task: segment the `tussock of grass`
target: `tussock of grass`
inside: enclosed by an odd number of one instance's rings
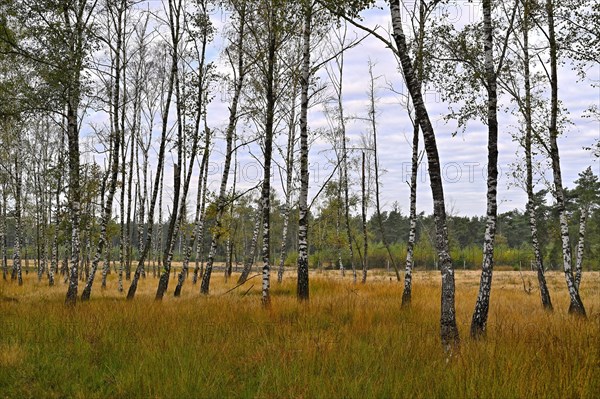
[[[477,291],[478,273],[457,271],[457,317],[462,338],[461,351],[448,360],[441,347],[439,336],[439,275],[434,272],[418,272],[415,277],[412,308],[400,309],[402,285],[380,273],[364,286],[330,272],[312,276],[310,304],[298,303],[295,298],[295,279],[289,274],[282,285],[272,283],[273,306],[264,310],[260,303],[260,284],[253,280],[230,293],[223,294],[235,285],[236,276],[225,284],[221,275],[213,276],[211,296],[199,296],[199,288],[187,281],[181,298],[175,299],[171,293],[160,303],[153,301],[157,280],[150,278],[141,281],[136,300],[128,303],[116,290],[116,281],[111,279],[107,291],[96,287],[91,301],[70,309],[63,307],[65,287],[47,287],[30,275],[22,288],[10,282],[0,282],[0,297],[18,300],[0,300],[0,397],[164,398],[181,397],[334,398],[407,397],[416,398],[449,397],[597,397],[600,393],[600,380],[596,375],[600,366],[600,274],[587,272],[582,283],[582,294],[589,316],[587,321],[567,315],[568,299],[561,273],[547,273],[555,309],[553,314],[542,310],[538,292],[526,295],[518,272],[497,272],[494,277],[487,338],[476,342],[468,338],[468,329]],[[523,273],[526,280],[536,281],[532,273]]]

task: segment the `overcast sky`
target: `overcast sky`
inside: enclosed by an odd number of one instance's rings
[[[396,201],[404,213],[409,211],[409,189],[406,182],[410,177],[412,126],[406,110],[399,102],[399,96],[388,89],[390,83],[399,91],[406,92],[396,61],[389,50],[376,38],[367,38],[360,45],[346,52],[343,96],[346,116],[367,117],[369,76],[368,61],[374,62],[374,75],[379,76],[377,94],[379,98],[377,123],[380,166],[385,171],[381,177],[381,203],[387,210]],[[427,106],[435,129],[442,170],[447,209],[454,214],[469,216],[486,214],[487,127],[476,121],[470,123],[466,132],[453,136],[456,126],[443,120],[443,116],[448,113],[448,106],[436,92],[427,92],[426,97]],[[600,82],[600,70],[597,65],[590,70],[586,81],[578,81],[577,75],[567,65],[559,71],[559,98],[568,110],[572,124],[559,138],[559,145],[564,185],[571,188],[579,172],[591,165],[595,174],[600,174],[600,165],[597,158],[582,148],[593,144],[600,136],[600,125],[597,120],[583,118],[584,110],[593,104],[600,104],[600,88],[591,86],[592,81]],[[499,116],[499,163],[500,173],[498,187],[499,212],[525,208],[526,196],[522,189],[514,186],[514,179],[510,178],[511,164],[524,156],[510,134],[516,131],[517,119],[501,112]],[[324,139],[316,137],[311,148],[309,158],[311,178],[309,200],[318,192],[333,170],[331,144]],[[240,150],[238,154],[238,187],[250,187],[256,185],[262,175],[260,161],[261,156],[260,148],[255,144]],[[226,96],[217,95],[209,107],[209,122],[213,128],[223,129],[228,118],[228,105]],[[425,162],[423,162],[419,175],[418,210],[430,214],[433,206]],[[462,5],[445,8],[449,15],[459,23],[479,18],[479,4],[466,2]],[[223,136],[216,141],[209,174],[212,189],[217,189],[221,177],[223,141]],[[369,130],[365,121],[351,120],[348,124],[349,147],[359,147],[361,135]],[[363,13],[365,25],[387,27],[389,23],[389,10],[385,7],[380,11],[375,10]],[[309,125],[312,132],[330,127],[321,106],[315,106],[309,114]],[[218,28],[222,29],[227,18],[218,11],[211,16]],[[211,53],[215,60],[222,47],[222,40],[218,38]],[[281,192],[280,176],[276,173],[272,185]],[[547,182],[552,180],[551,170],[543,169]],[[540,181],[536,189],[544,188],[544,177],[539,177]],[[286,139],[282,134],[276,141],[283,144]],[[352,169],[355,180],[359,178],[358,170]],[[363,34],[350,30],[349,37]],[[172,173],[167,169],[166,186]],[[151,1],[152,6],[159,7],[161,2]],[[500,103],[508,104],[508,98],[502,98]],[[281,157],[277,156],[276,161],[282,163]],[[318,76],[326,77],[322,70]],[[357,191],[361,188],[357,185],[353,188]]]

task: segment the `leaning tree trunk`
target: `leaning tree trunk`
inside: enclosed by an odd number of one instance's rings
[[[193,168],[193,163],[197,151],[198,135],[196,132],[192,149],[192,157],[188,175],[185,177],[183,194],[180,200],[181,186],[181,179],[183,163],[183,127],[182,102],[180,84],[179,73],[176,69],[175,74],[175,82],[177,102],[176,108],[177,116],[177,162],[174,166],[174,190],[173,205],[163,257],[163,266],[156,292],[155,299],[160,301],[167,289],[170,274],[175,242],[181,223],[181,216],[184,210],[186,198]],[[178,57],[176,51],[172,61],[178,62]],[[178,39],[173,41],[178,44]]]
[[[100,224],[100,236],[92,263],[91,270],[85,287],[81,296],[81,301],[89,300],[98,265],[102,257],[104,248],[107,243],[107,228],[112,216],[112,208],[119,172],[119,162],[120,146],[123,146],[124,134],[122,127],[119,111],[124,114],[124,100],[122,109],[120,94],[121,88],[120,84],[122,72],[121,67],[122,30],[123,16],[124,8],[118,8],[117,21],[117,25],[114,67],[114,85],[112,89],[112,114],[110,144],[111,152],[109,157],[110,173],[109,190],[106,198],[103,202],[102,214]],[[109,265],[104,265],[102,279],[102,286],[106,287],[106,276]],[[122,292],[122,268],[120,268],[119,279],[119,291]],[[124,171],[125,165],[123,161],[123,172],[122,190],[125,186],[124,179]],[[130,145],[134,146],[133,137]],[[123,155],[126,148],[122,147]],[[121,210],[123,210],[123,201],[121,204]],[[123,239],[123,233],[120,238]],[[122,194],[121,201],[124,197]],[[100,195],[104,195],[103,191]]]
[[[82,301],[89,300],[98,265],[102,257],[104,249],[108,242],[107,235],[107,230],[108,224],[111,219],[113,199],[115,194],[119,170],[119,152],[120,132],[115,129],[111,135],[113,153],[111,156],[111,173],[109,185],[109,191],[105,200],[100,225],[100,236],[92,263],[90,273],[81,297]],[[109,265],[104,264],[102,278],[102,286],[106,287],[106,276]]]
[[[532,135],[533,131],[532,120],[531,87],[529,45],[529,21],[530,17],[529,12],[529,0],[525,0],[524,5],[522,34],[523,32],[523,52],[524,74],[525,106],[523,112],[526,124],[525,129],[526,188],[528,200],[527,205],[528,218],[531,235],[531,240],[534,253],[537,276],[540,289],[540,293],[543,307],[548,310],[552,310],[553,308],[544,273],[543,258],[538,237],[536,211],[534,199],[532,159]]]
[[[450,254],[446,219],[445,204],[438,151],[435,135],[423,98],[419,82],[409,56],[402,24],[400,4],[394,1],[390,1],[390,9],[393,31],[393,35],[397,48],[401,66],[405,79],[423,134],[428,160],[430,181],[434,206],[434,216],[436,228],[436,244],[442,277],[441,310],[441,339],[447,351],[459,344],[459,334],[456,322],[455,301],[455,287],[454,270]]]
[[[258,210],[257,208],[256,213],[256,219],[254,227],[249,251],[245,259],[243,268],[237,283],[240,284],[244,283],[248,278],[250,272],[253,265],[257,247],[259,234],[260,234],[262,225],[260,215],[262,215],[262,203],[259,202]]]
[[[137,289],[138,281],[144,267],[144,263],[149,253],[152,241],[154,222],[154,215],[159,189],[162,185],[162,177],[164,173],[164,161],[168,127],[167,125],[173,92],[175,75],[177,72],[177,65],[173,65],[177,62],[177,59],[171,59],[172,63],[167,86],[167,95],[163,110],[162,121],[161,140],[159,149],[157,170],[154,183],[152,196],[148,212],[148,225],[145,244],[143,249],[139,256],[138,262],[127,296],[128,301],[133,299]]]
[[[213,232],[206,268],[202,277],[201,290],[201,294],[208,294],[209,292],[210,282],[214,260],[220,238],[222,234],[222,220],[224,212],[227,206],[226,190],[230,167],[231,165],[232,145],[235,126],[230,129],[228,129],[226,138],[227,146],[224,166],[217,204],[216,216],[214,234]]]
[[[300,176],[301,184],[299,198],[298,252],[298,259],[297,296],[300,301],[307,301],[309,298],[309,276],[308,253],[308,230],[309,226],[308,199],[309,178],[308,173],[308,103],[309,99],[308,95],[310,74],[310,39],[312,19],[312,9],[310,2],[306,2],[304,13],[303,38],[303,48],[300,87],[301,91],[300,130],[300,145],[301,149],[300,160]]]
[[[556,42],[554,22],[554,4],[552,0],[546,0],[546,7],[548,22],[548,33],[550,53],[551,95],[551,110],[549,130],[550,136],[550,154],[552,163],[554,187],[556,201],[556,205],[559,215],[562,246],[564,272],[570,299],[569,313],[585,316],[586,312],[573,276],[568,220],[565,205],[564,189],[563,191],[559,151],[557,142],[558,130],[557,124],[558,112],[558,87],[557,64],[557,50],[558,46]]]
[[[203,153],[198,181],[198,188],[196,200],[196,206],[194,226],[187,246],[186,247],[181,271],[178,276],[178,280],[174,295],[176,297],[180,297],[183,284],[187,276],[188,269],[193,249],[195,244],[199,246],[200,242],[203,238],[204,222],[204,209],[206,184],[203,184],[206,178],[206,168],[208,163],[210,142],[210,130],[206,128],[205,135],[205,145]],[[194,278],[197,278],[198,269],[194,269]]]
[[[198,223],[196,223],[194,231],[196,235],[196,243],[195,264],[192,281],[193,285],[197,283],[198,275],[203,275],[200,272],[200,265],[201,251],[203,257],[204,243],[204,238],[206,219],[206,214],[205,210],[206,208],[207,186],[207,179],[208,157],[204,167],[203,178],[202,182],[198,181],[199,187],[201,183],[202,188],[200,212],[199,216]]]
[[[493,60],[493,32],[491,11],[491,0],[483,0],[484,47],[485,69],[488,97],[487,105],[488,143],[488,166],[487,189],[487,219],[484,237],[483,260],[479,291],[472,319],[470,332],[472,337],[477,338],[485,333],[488,315],[494,262],[494,246],[497,216],[497,183],[498,171],[497,167],[498,155],[498,132],[497,109],[497,88],[496,75]]]
[[[222,233],[222,220],[223,214],[227,205],[226,196],[226,189],[230,170],[233,147],[233,140],[237,123],[237,110],[245,75],[244,53],[243,46],[245,34],[245,7],[243,5],[239,15],[240,19],[239,24],[240,24],[237,43],[238,59],[238,80],[237,80],[231,106],[228,126],[226,134],[226,151],[224,167],[217,203],[215,230],[212,237],[206,268],[202,276],[201,291],[202,294],[208,294],[213,265],[218,243]]]
[[[199,111],[196,118],[196,127],[192,141],[192,147],[187,172],[184,182],[183,192],[180,202],[178,196],[179,189],[175,191],[174,208],[179,200],[179,210],[172,217],[167,244],[165,251],[163,271],[157,290],[156,299],[160,300],[166,292],[173,254],[175,241],[182,223],[182,218],[185,212],[186,201],[188,193],[194,165],[196,158],[199,140],[199,129],[201,117],[201,112]],[[178,145],[179,149],[179,155],[183,152],[181,144],[181,140],[183,136],[182,125],[182,114],[180,100],[179,97],[177,109],[179,123],[178,131],[179,141]],[[187,271],[182,269],[178,281],[178,286],[180,281]],[[179,79],[177,78],[176,82],[178,97],[181,92],[179,86]],[[176,175],[175,184],[179,185],[180,176]],[[200,100],[198,101],[202,104],[202,96],[199,92]],[[206,128],[206,135],[210,135],[209,129]],[[178,163],[183,163],[180,156]],[[206,156],[206,148],[204,154]],[[200,85],[203,85],[201,80]]]

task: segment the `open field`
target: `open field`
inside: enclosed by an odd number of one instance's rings
[[[89,303],[79,303],[74,310],[63,307],[66,285],[49,288],[31,272],[21,288],[14,282],[0,281],[0,397],[159,398],[217,397],[298,398],[362,398],[383,397],[440,398],[489,397],[596,398],[600,393],[600,272],[585,272],[581,290],[589,317],[586,321],[567,315],[568,302],[563,273],[549,272],[547,276],[556,312],[548,313],[542,311],[534,273],[523,273],[526,282],[531,279],[533,293],[525,294],[519,272],[497,271],[494,276],[487,339],[473,342],[468,336],[468,328],[477,293],[479,272],[457,270],[457,315],[462,341],[460,353],[448,359],[442,350],[439,337],[440,276],[438,272],[415,272],[412,309],[400,309],[402,286],[382,271],[372,271],[368,284],[353,284],[349,273],[344,280],[335,272],[312,273],[310,304],[299,304],[295,298],[295,277],[289,272],[282,285],[272,282],[272,307],[264,310],[260,303],[260,280],[256,278],[228,294],[238,275],[225,284],[221,271],[213,274],[211,296],[199,296],[199,286],[187,281],[181,298],[172,298],[173,278],[168,295],[160,304],[153,299],[158,281],[150,277],[141,281],[136,300],[128,303],[116,289],[116,276],[112,274],[107,291],[96,284]]]

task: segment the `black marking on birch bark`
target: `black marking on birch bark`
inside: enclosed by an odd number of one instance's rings
[[[299,201],[298,255],[297,276],[297,298],[301,301],[309,301],[309,295],[308,244],[308,185],[309,181],[308,166],[308,94],[310,74],[310,36],[312,20],[312,6],[310,2],[306,2],[303,9],[304,13],[302,40],[303,54],[302,52],[301,88],[300,138],[301,144],[300,166],[301,182]]]

